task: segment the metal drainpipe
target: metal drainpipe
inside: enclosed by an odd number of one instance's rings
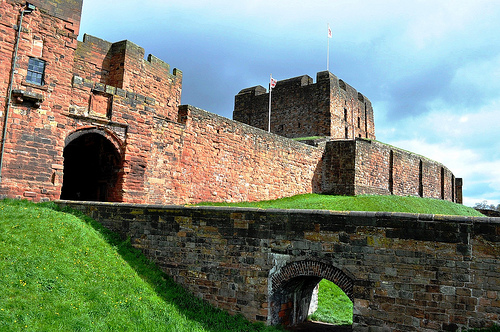
[[[0,182],[2,182],[2,173],[4,156],[6,133],[7,135],[7,124],[9,115],[13,84],[14,82],[14,75],[16,67],[17,61],[17,56],[20,36],[22,29],[22,24],[23,18],[25,13],[31,13],[35,7],[33,5],[26,3],[26,8],[21,11],[20,20],[17,33],[15,46],[11,72],[9,85],[8,90],[6,110],[4,119],[4,123],[1,142],[0,159]]]

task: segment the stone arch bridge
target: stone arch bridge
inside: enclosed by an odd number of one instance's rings
[[[60,201],[58,203],[80,210],[125,237],[130,237],[133,245],[141,250],[167,273],[191,292],[216,306],[232,313],[239,313],[251,320],[270,324],[295,325],[306,319],[313,289],[321,279],[326,278],[339,286],[353,302],[353,331],[457,331],[465,329],[500,324],[500,218],[482,218],[376,212],[340,212],[301,210],[267,210],[239,208],[163,206]]]

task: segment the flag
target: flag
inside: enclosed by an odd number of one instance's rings
[[[270,88],[274,88],[276,86],[277,82],[278,81],[271,76],[270,79]]]
[[[328,23],[328,38],[332,38],[332,31]]]

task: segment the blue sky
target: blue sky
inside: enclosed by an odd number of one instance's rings
[[[152,54],[183,71],[182,104],[189,104],[232,119],[235,95],[242,89],[257,85],[267,86],[270,73],[279,80],[307,74],[315,79],[317,72],[327,70],[327,23],[332,27],[333,37],[330,41],[330,71],[354,87],[371,100],[374,109],[377,140],[412,151],[443,163],[457,176],[464,178],[464,204],[471,206],[484,200],[491,204],[500,204],[500,37],[500,2],[496,0],[423,0],[411,1],[389,0],[354,0],[286,1],[182,0],[104,1],[84,0],[80,37],[85,33],[113,42],[127,39],[144,48],[147,54]]]

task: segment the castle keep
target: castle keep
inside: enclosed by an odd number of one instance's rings
[[[0,195],[41,201],[58,199],[107,201],[154,204],[181,204],[205,201],[249,201],[271,199],[303,193],[415,195],[461,202],[461,181],[444,165],[415,154],[376,141],[372,106],[367,98],[329,72],[319,72],[315,81],[307,75],[279,82],[273,92],[271,133],[266,132],[268,92],[262,87],[244,89],[235,98],[234,121],[191,106],[181,105],[182,72],[152,55],[145,56],[144,49],[128,41],[112,43],[87,35],[78,41],[82,0],[34,0],[29,3],[19,0],[0,0],[0,99],[1,125]]]

